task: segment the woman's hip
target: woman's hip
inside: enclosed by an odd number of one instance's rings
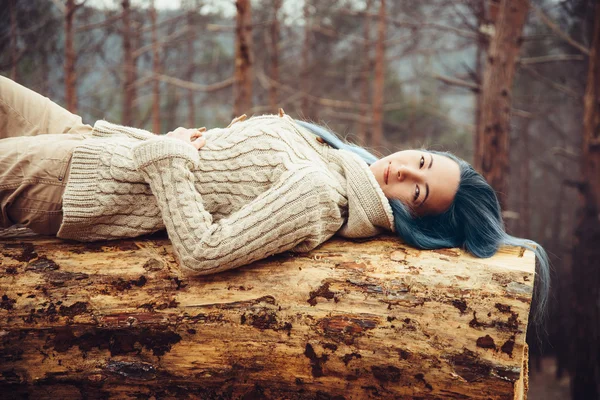
[[[31,137],[8,138],[0,140],[0,226],[5,228],[15,224],[21,224],[41,234],[56,234],[62,220],[62,198],[68,178],[70,164],[74,148],[84,140],[86,136],[81,134],[63,134]]]

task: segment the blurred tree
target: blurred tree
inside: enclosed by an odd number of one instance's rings
[[[122,24],[123,62],[123,94],[122,117],[122,125],[133,126],[135,120],[134,115],[134,103],[136,96],[136,88],[135,83],[137,76],[137,70],[132,42],[133,33],[131,29],[131,22],[130,18],[131,8],[130,0],[122,0]]]
[[[0,0],[0,70],[6,70],[6,75],[15,78],[21,83],[45,95],[49,93],[48,77],[51,64],[54,59],[60,58],[55,67],[57,68],[63,65],[64,48],[62,40],[48,40],[48,38],[60,37],[64,32],[64,16],[53,3],[43,0],[34,0],[26,2],[13,0]],[[52,86],[56,94],[62,99],[64,95],[64,87]],[[41,36],[40,32],[45,32]]]
[[[76,64],[77,58],[74,47],[74,30],[73,21],[76,10],[84,4],[82,3],[77,4],[74,0],[67,0],[64,8],[65,24],[65,62],[64,66],[65,82],[65,92],[66,108],[72,113],[77,114],[77,83]]]
[[[310,57],[311,53],[311,26],[313,22],[311,15],[311,5],[310,0],[305,0],[303,5],[304,27],[301,61],[301,76],[300,89],[302,92],[302,100],[300,108],[301,112],[303,118],[312,119],[316,119],[316,116],[311,115],[311,110],[309,98],[309,93],[311,90],[311,86],[310,82],[311,78]]]
[[[578,214],[578,222],[576,232],[576,240],[573,252],[573,274],[575,289],[575,360],[572,373],[572,395],[574,400],[595,399],[600,397],[600,271],[598,264],[600,257],[600,105],[600,5],[595,4],[594,21],[591,49],[589,55],[587,82],[584,99],[583,134],[581,165],[581,181],[578,185],[582,204]]]
[[[363,21],[363,50],[362,55],[363,59],[361,77],[361,95],[359,99],[360,102],[369,103],[371,102],[371,73],[372,66],[371,47],[372,45],[370,35],[371,28],[370,26],[371,18],[370,14],[372,6],[373,0],[366,0]],[[360,113],[363,117],[358,128],[358,143],[361,145],[367,145],[371,133],[369,121],[371,120],[371,113],[367,110]]]
[[[236,15],[235,74],[234,97],[234,104],[233,111],[234,117],[250,111],[252,105],[253,67],[254,58],[252,43],[252,28],[251,7],[250,0],[236,0],[237,17]]]
[[[149,14],[150,12],[151,30],[152,56],[152,73],[153,71],[152,88],[152,131],[158,135],[161,131],[160,106],[160,90],[158,76],[160,72],[160,57],[158,41],[157,26],[156,18],[157,18],[155,5],[155,1],[151,0]]]
[[[370,145],[377,148],[381,145],[383,137],[383,114],[385,74],[385,58],[386,54],[385,50],[386,30],[386,5],[385,0],[380,0],[377,28],[378,35],[377,38],[375,59],[374,66],[374,80],[372,104],[373,104],[373,112],[372,135]]]
[[[17,79],[18,47],[17,49],[17,11],[16,0],[9,0],[10,24],[10,36],[11,72],[10,76],[12,80],[16,81]]]
[[[497,192],[501,205],[505,207],[509,190],[507,183],[509,168],[508,156],[509,152],[509,145],[511,102],[511,94],[517,59],[522,41],[522,33],[529,7],[529,0],[500,0],[498,15],[491,40],[483,77],[478,131],[477,135],[481,137],[475,141],[478,146],[475,150],[475,166],[484,176]]]
[[[282,3],[282,0],[273,0],[272,11],[272,20],[270,26],[270,39],[269,43],[270,51],[270,78],[272,79],[269,90],[269,104],[272,112],[276,111],[279,104],[278,86],[277,85],[280,79],[279,72],[279,53],[280,31],[279,15]]]
[[[195,29],[195,18],[197,11],[200,7],[199,1],[195,1],[195,5],[189,4],[187,5],[188,9],[186,13],[186,28],[188,29],[187,46],[188,61],[187,63],[186,80],[189,82],[193,82],[195,73],[196,65],[195,61],[196,52],[194,48],[194,44],[196,40]],[[187,103],[188,107],[187,120],[187,126],[191,128],[195,127],[196,123],[194,93],[193,89],[187,89]]]

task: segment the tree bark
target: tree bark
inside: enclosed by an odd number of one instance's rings
[[[282,0],[273,0],[273,20],[270,27],[271,29],[270,40],[270,67],[271,83],[269,89],[269,97],[270,107],[273,113],[278,109],[279,103],[279,97],[277,84],[280,82],[279,69],[279,47],[280,33],[279,14],[282,3]]]
[[[534,254],[514,248],[504,248],[491,259],[476,259],[456,249],[421,251],[409,248],[393,237],[353,242],[334,239],[308,254],[283,254],[225,273],[200,277],[182,277],[167,239],[155,239],[84,244],[52,239],[3,240],[0,244],[0,288],[0,391],[33,398],[160,397],[311,399],[317,398],[356,399],[380,397],[399,398],[522,399],[527,390],[527,362],[525,336],[534,279]]]
[[[373,0],[367,0],[365,7],[364,23],[363,30],[363,38],[364,42],[363,47],[363,69],[361,75],[361,97],[359,101],[362,103],[370,103],[370,96],[371,80],[370,80],[372,64],[371,52],[370,23],[371,18],[370,13]],[[368,109],[360,113],[363,114],[364,118],[359,127],[359,141],[362,146],[368,146],[368,139],[370,135],[369,124],[366,122],[372,117]]]
[[[234,106],[233,115],[237,116],[249,111],[252,106],[253,61],[252,46],[251,4],[249,0],[236,0],[237,15],[236,20],[236,41],[235,64]]]
[[[72,113],[77,114],[77,88],[75,64],[76,64],[76,57],[74,47],[74,37],[73,20],[77,5],[75,4],[75,0],[67,0],[65,10],[65,62],[64,66],[65,84],[65,96],[66,108]]]
[[[521,36],[529,7],[529,0],[501,0],[494,32],[490,44],[483,76],[479,122],[475,166],[497,192],[501,205],[505,207],[508,191],[507,181],[509,172],[508,154],[509,150],[511,95],[516,65],[522,40]]]
[[[303,93],[301,105],[302,118],[311,118],[311,111],[309,93],[312,85],[310,83],[310,61],[311,29],[310,0],[305,0],[303,9],[304,21],[304,35],[301,59],[302,59],[301,74],[301,89]]]
[[[383,106],[384,102],[385,66],[385,48],[386,26],[386,21],[385,0],[380,0],[380,5],[378,17],[378,36],[377,40],[374,70],[375,77],[374,78],[373,103],[373,114],[372,139],[371,146],[377,149],[382,145],[383,133]]]
[[[122,0],[122,28],[123,50],[123,95],[122,118],[122,125],[131,126],[134,124],[134,103],[136,95],[135,87],[136,73],[136,63],[133,55],[131,26],[130,15],[131,9],[129,0]]]
[[[597,266],[600,255],[600,225],[598,218],[600,211],[600,40],[600,6],[596,4],[592,45],[590,52],[587,82],[584,98],[584,112],[581,166],[582,181],[580,185],[581,205],[579,212],[573,256],[573,271],[575,316],[574,349],[575,359],[572,372],[572,395],[575,400],[600,397],[600,360],[598,356],[600,349],[600,333],[598,329],[600,325],[600,313],[598,303],[600,296],[600,271]]]
[[[16,0],[9,0],[10,24],[10,43],[11,65],[11,70],[10,77],[13,81],[17,81],[17,70],[18,58],[17,35],[17,11]]]
[[[532,122],[530,118],[525,118],[521,134],[522,146],[522,155],[519,166],[520,171],[519,172],[521,183],[521,188],[519,192],[519,205],[520,210],[518,235],[527,238],[531,237],[531,218],[530,195],[530,178],[531,174],[530,167],[530,163],[532,154],[530,150],[530,127]]]
[[[153,78],[152,83],[152,121],[153,131],[156,135],[161,133],[160,106],[160,89],[159,87],[160,83],[157,77],[160,72],[160,58],[157,34],[156,19],[157,15],[154,0],[151,3],[150,11],[151,29],[152,53],[153,54],[152,61]]]
[[[194,25],[194,16],[197,11],[195,10],[187,10],[187,22],[188,34],[187,49],[189,61],[189,64],[187,68],[187,74],[186,79],[190,82],[194,82],[195,64],[195,54],[194,45],[196,37],[195,32],[196,28]],[[190,129],[196,126],[195,107],[195,103],[194,98],[195,94],[192,89],[187,89],[187,104],[188,106],[187,125]],[[199,9],[198,5],[196,5],[196,9]]]
[[[475,127],[474,134],[473,147],[474,161],[479,156],[475,153],[479,147],[480,137],[479,138],[480,128],[479,130],[481,113],[481,83],[483,72],[483,66],[482,59],[487,50],[487,39],[482,32],[483,27],[486,22],[485,14],[485,0],[476,0],[472,6],[474,14],[477,20],[477,26],[479,30],[477,34],[477,44],[475,59],[475,83],[479,89],[475,91],[475,110],[474,123]]]

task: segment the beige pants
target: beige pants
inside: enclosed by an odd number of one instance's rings
[[[62,222],[62,196],[66,185],[73,148],[91,132],[92,128],[88,125],[83,124],[81,117],[73,114],[46,98],[0,75],[0,228],[6,228],[16,224],[21,224],[39,234],[52,235],[56,234]]]

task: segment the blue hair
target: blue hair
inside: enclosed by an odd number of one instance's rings
[[[506,233],[499,203],[495,191],[477,171],[467,162],[448,152],[428,151],[431,153],[447,157],[458,163],[460,170],[460,181],[458,189],[450,208],[441,214],[415,217],[403,203],[395,199],[389,200],[393,213],[396,233],[408,244],[421,249],[433,249],[459,247],[480,258],[492,257],[502,245],[516,246],[530,250],[535,254],[538,261],[536,291],[537,309],[534,315],[536,322],[542,322],[550,287],[549,257],[540,245],[532,241],[515,237]],[[369,165],[375,162],[378,158],[360,146],[346,143],[331,131],[313,123],[297,120],[297,123],[323,139],[334,148],[350,151],[358,155]]]

